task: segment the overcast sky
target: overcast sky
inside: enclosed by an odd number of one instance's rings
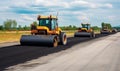
[[[23,26],[26,25],[30,25],[33,21],[37,21],[37,19],[36,19],[39,14],[42,15],[56,15],[58,11],[59,24],[60,26],[73,25],[80,26],[80,23],[84,22],[85,23],[89,23],[93,25],[91,26],[101,26],[101,22],[107,22],[112,24],[112,26],[115,26],[120,25],[120,0],[0,0],[0,25],[3,24],[4,21],[8,19],[13,19],[17,21],[18,23],[19,24]]]

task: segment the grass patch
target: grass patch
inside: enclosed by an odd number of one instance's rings
[[[20,41],[21,35],[31,34],[30,33],[30,31],[0,31],[0,43],[9,42]],[[72,36],[74,33],[74,31],[64,31],[62,32],[66,32],[67,36]]]
[[[69,36],[73,36],[76,31],[74,30],[64,30],[63,33],[64,31],[67,35],[69,38]]]
[[[30,34],[30,32],[26,31],[0,31],[0,43],[8,42],[19,41],[21,36],[22,35],[26,34]]]
[[[30,31],[0,31],[0,43],[9,42],[20,41],[21,35],[22,35],[30,34]],[[66,30],[68,31],[64,30],[63,32],[67,32],[66,33],[68,37],[73,36],[76,31],[74,30]],[[95,33],[97,33],[97,34],[101,32],[98,30],[96,30]]]

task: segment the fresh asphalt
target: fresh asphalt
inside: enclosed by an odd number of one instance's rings
[[[22,63],[24,63],[24,62],[39,58],[40,57],[45,56],[49,54],[60,52],[60,51],[68,49],[77,44],[81,44],[79,43],[95,39],[102,37],[107,36],[107,34],[98,34],[97,33],[96,38],[82,37],[74,37],[76,38],[72,37],[68,38],[68,44],[64,46],[63,45],[59,45],[59,46],[55,48],[51,47],[43,46],[34,46],[36,45],[30,46],[25,46],[17,45],[7,46],[3,48],[1,46],[0,51],[0,71],[2,71],[6,69],[7,67]]]

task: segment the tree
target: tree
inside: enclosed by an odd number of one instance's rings
[[[36,27],[38,25],[36,21],[33,22],[33,23]]]
[[[108,26],[108,29],[112,30],[112,28],[111,24],[107,23],[109,24],[105,24]]]
[[[4,30],[4,28],[1,24],[0,26],[0,30]]]
[[[11,29],[12,21],[13,20],[8,20],[4,22],[4,26],[5,30],[10,30]]]
[[[77,30],[77,28],[74,24],[73,26],[73,30]]]
[[[73,26],[71,25],[67,26],[59,27],[63,30],[77,30],[78,29],[74,24]]]
[[[93,26],[92,29],[95,30],[99,30],[101,29],[97,26]]]
[[[30,27],[25,25],[23,28],[23,29],[27,31],[28,30],[30,30]]]
[[[72,28],[72,25],[67,26],[70,28]]]
[[[103,21],[101,25],[102,27],[103,28],[104,28],[104,24],[105,25]]]
[[[25,31],[26,29],[27,31],[27,26],[26,25],[23,27]]]
[[[4,26],[5,30],[11,30],[16,29],[17,25],[17,22],[14,20],[9,19],[5,21],[4,22]]]
[[[14,19],[12,22],[12,27],[15,31],[17,27],[17,23]]]
[[[74,24],[73,27],[73,28],[77,28]]]
[[[20,24],[18,27],[18,30],[22,30],[22,28]]]

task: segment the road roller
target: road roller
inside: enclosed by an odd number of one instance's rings
[[[90,24],[86,23],[88,24],[85,24],[81,23],[81,27],[82,26],[80,29],[79,27],[77,32],[75,32],[74,37],[95,37],[95,35],[94,31],[90,26]]]
[[[57,16],[51,16],[53,15],[47,16],[43,16],[39,15],[37,19],[39,23],[38,24],[37,26],[33,24],[31,26],[31,35],[22,35],[20,40],[20,44],[23,45],[43,45],[52,47],[56,47],[59,45],[57,44],[66,45],[67,43],[67,37],[65,32],[62,32],[61,28],[58,27],[58,20]]]
[[[112,33],[117,33],[118,32],[117,29],[113,28],[112,31]]]
[[[110,30],[106,29],[102,29],[101,32],[101,34],[110,34],[112,32]]]
[[[112,29],[111,24],[107,23],[102,23],[101,35],[102,34],[108,34],[112,33]]]

